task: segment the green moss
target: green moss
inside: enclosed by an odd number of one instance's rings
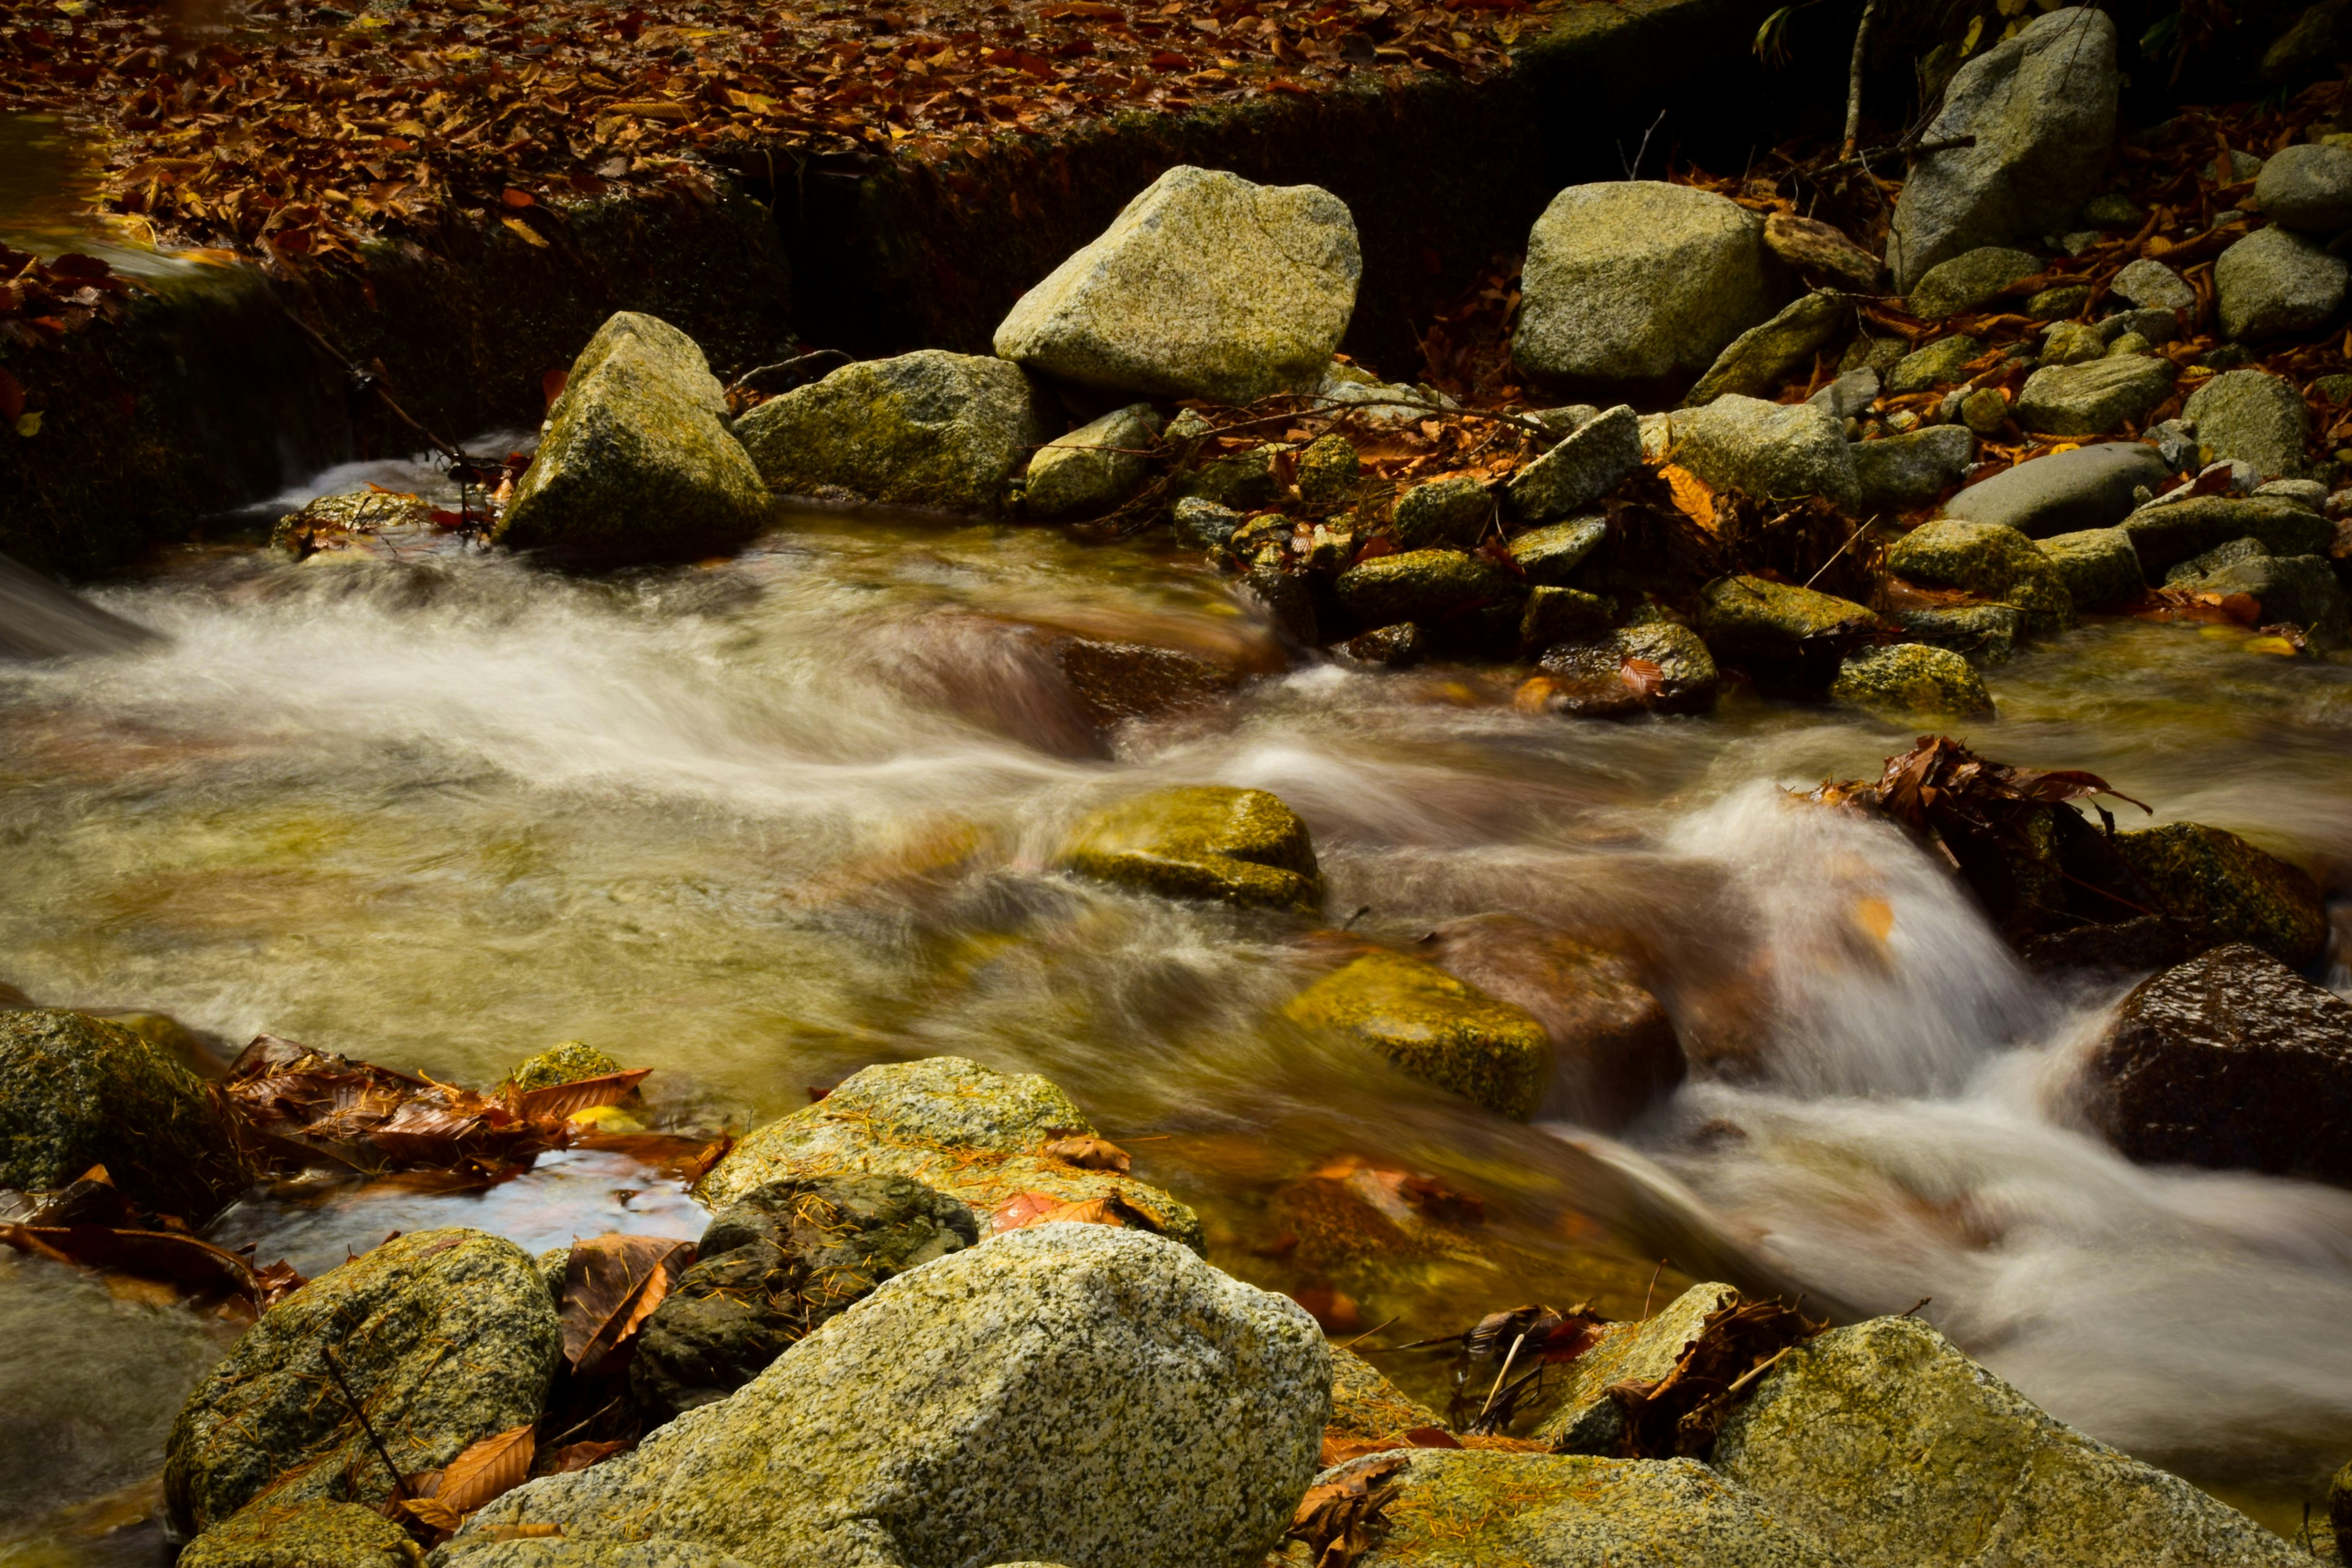
[[[1994,714],[1993,703],[1980,676],[1963,656],[1948,649],[1919,644],[1903,644],[1864,650],[1845,660],[1831,688],[1831,698],[1893,718],[1989,719]]]
[[[2219,942],[2247,942],[2296,968],[2315,963],[2326,949],[2328,927],[2325,907],[2314,880],[2301,869],[2224,830],[2195,823],[2177,823],[2116,835],[2116,847],[2162,901],[2165,910]]]
[[[1488,562],[1456,550],[1420,550],[1387,555],[1349,568],[1339,575],[1333,588],[1340,603],[1366,626],[1381,626],[1407,621],[1427,624],[1479,600],[1522,597],[1524,590]]]
[[[199,1535],[176,1559],[176,1568],[421,1568],[425,1555],[404,1530],[380,1512],[353,1503],[314,1500],[289,1505],[259,1504],[244,1509],[225,1522]]]
[[[1899,575],[1922,584],[1960,588],[2015,605],[2024,615],[2028,634],[2047,634],[2065,629],[2075,622],[2074,605],[2064,580],[2052,558],[2019,531],[2000,524],[1937,520],[1921,525],[1896,542],[1887,556],[1888,568]]]
[[[1552,1069],[1552,1047],[1540,1024],[1527,1012],[1486,995],[1430,964],[1398,953],[1373,952],[1315,984],[1286,1005],[1284,1016],[1310,1031],[1349,1037],[1381,1053],[1402,1070],[1464,1096],[1500,1114],[1524,1121],[1533,1115],[1549,1086]]]
[[[1705,592],[1699,629],[1711,649],[1729,658],[1791,663],[1810,654],[1814,647],[1878,627],[1879,618],[1863,605],[1801,587],[1751,576],[1732,576],[1710,584]]]
[[[603,1051],[579,1040],[566,1040],[518,1064],[509,1073],[508,1081],[521,1091],[580,1081],[625,1070],[621,1063]]]
[[[1324,889],[1306,826],[1279,799],[1265,792],[1212,786],[1186,786],[1143,795],[1096,813],[1079,824],[1057,858],[1061,866],[1089,878],[1160,895],[1309,912],[1319,909]]]

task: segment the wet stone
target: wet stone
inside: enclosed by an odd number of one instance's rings
[[[1380,952],[1366,954],[1312,984],[1284,1006],[1284,1017],[1312,1033],[1342,1038],[1373,1050],[1406,1072],[1516,1120],[1530,1119],[1541,1104],[1552,1076],[1552,1048],[1541,1025],[1527,1012],[1486,995],[1433,965],[1396,952]]]
[[[1518,626],[1518,648],[1524,653],[1539,651],[1567,640],[1582,638],[1606,631],[1614,616],[1615,601],[1579,590],[1561,586],[1538,586],[1529,591]]]
[[[2275,556],[2326,554],[2334,536],[2334,525],[2287,499],[2211,495],[2178,501],[2162,500],[2138,508],[2120,523],[2138,554],[2144,574],[2158,581],[2174,565],[2214,547],[2242,537],[2257,538]]]
[[[1139,491],[1151,471],[1150,451],[1164,422],[1149,404],[1138,403],[1108,413],[1039,447],[1030,459],[1024,487],[1024,507],[1029,516],[1046,521],[1097,517],[1117,509]]]
[[[1610,718],[1653,710],[1672,713],[1702,712],[1713,705],[1720,688],[1719,673],[1705,641],[1692,629],[1667,620],[1626,626],[1603,637],[1553,647],[1544,653],[1539,665],[1549,683],[1543,704],[1549,710],[1578,717]]]
[[[1510,539],[1509,551],[1528,582],[1542,584],[1564,584],[1608,534],[1606,517],[1595,514],[1529,530]]]
[[[1333,586],[1336,599],[1363,625],[1377,626],[1408,620],[1426,625],[1475,601],[1507,597],[1516,603],[1525,589],[1487,561],[1458,551],[1422,550],[1388,555],[1357,564],[1341,573]]]
[[[1467,548],[1475,544],[1496,512],[1495,500],[1482,483],[1467,476],[1457,475],[1412,486],[1399,497],[1391,517],[1401,547],[1408,552],[1434,547]]]
[[[1351,661],[1374,668],[1402,669],[1419,663],[1427,652],[1419,628],[1411,623],[1402,623],[1364,633],[1339,645],[1339,651]]]
[[[2307,873],[2228,831],[2196,823],[2178,823],[2116,834],[2114,846],[2158,898],[2165,912],[2214,941],[2250,943],[2298,968],[2317,960],[2326,947],[2328,922],[2316,886]]]
[[[2165,461],[2154,448],[2134,441],[2096,444],[2034,458],[1958,491],[1944,507],[1945,515],[1961,521],[2008,526],[2036,539],[2114,525],[2133,510],[2135,488],[2160,483],[2169,476]]]
[[[1173,509],[1173,532],[1179,543],[1199,550],[1220,550],[1226,546],[1244,523],[1244,513],[1200,496],[1187,496],[1178,500]]]
[[[1858,490],[1864,506],[1906,510],[1932,502],[1963,476],[1976,451],[1976,437],[1966,426],[1944,425],[1856,444],[1853,451]]]
[[[2139,557],[2127,533],[2122,528],[2099,528],[2062,534],[2037,542],[2079,610],[2099,610],[2137,601],[2146,593]]]
[[[523,1091],[576,1082],[625,1070],[620,1062],[604,1052],[581,1040],[566,1040],[518,1064],[509,1073],[507,1081],[519,1090]]]
[[[1912,608],[1896,612],[1893,618],[1909,641],[1952,650],[1979,668],[2007,661],[2022,636],[2022,616],[2014,606],[2000,603]]]
[[[1887,568],[1900,576],[1926,584],[1960,588],[2015,605],[2024,616],[2029,635],[2042,635],[2066,629],[2075,619],[2072,597],[2045,553],[2019,531],[1999,525],[1938,519],[1921,525],[1896,542],[1887,554]]]
[[[1361,469],[1357,449],[1342,436],[1331,432],[1317,438],[1297,454],[1295,481],[1301,502],[1314,514],[1320,515],[1341,506],[1352,498]]]
[[[1541,1395],[1540,1414],[1532,1434],[1561,1453],[1599,1455],[1616,1452],[1625,1433],[1624,1409],[1605,1392],[1612,1384],[1630,1380],[1658,1382],[1669,1375],[1690,1345],[1697,1340],[1709,1315],[1739,1300],[1739,1293],[1727,1284],[1696,1283],[1647,1318],[1604,1325],[1595,1343],[1563,1367],[1558,1387]]]
[[[1825,685],[1846,647],[1882,629],[1885,624],[1865,606],[1825,594],[1751,576],[1725,577],[1706,590],[1699,629],[1711,650],[1726,658],[1816,676]]]
[[[1266,792],[1212,786],[1184,786],[1140,795],[1097,812],[1078,824],[1058,857],[1061,864],[1083,876],[1161,895],[1306,911],[1319,906],[1323,888],[1306,826],[1280,800]]]
[[[1995,707],[1980,676],[1963,655],[1943,647],[1916,644],[1899,644],[1857,651],[1843,663],[1829,692],[1832,699],[1888,717],[1952,720],[1990,719]]]
[[[1853,455],[1842,424],[1827,409],[1809,405],[1784,405],[1728,394],[1700,408],[1677,410],[1671,418],[1675,461],[1717,489],[1738,489],[1759,500],[1822,496],[1845,506],[1854,503],[1857,489]]]

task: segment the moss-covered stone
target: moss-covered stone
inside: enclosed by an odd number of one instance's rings
[[[1586,640],[1607,631],[1614,616],[1615,601],[1570,587],[1542,585],[1530,590],[1521,614],[1517,645],[1522,655],[1539,652],[1563,642]]]
[[[1297,455],[1295,483],[1301,501],[1313,514],[1321,515],[1351,501],[1360,476],[1360,461],[1355,447],[1345,437],[1334,432],[1318,437]]]
[[[1083,1168],[1043,1152],[1045,1144],[1071,1133],[1092,1134],[1097,1130],[1066,1092],[1042,1076],[999,1073],[961,1058],[944,1057],[866,1068],[838,1085],[824,1100],[742,1137],[694,1190],[698,1200],[714,1210],[736,1204],[756,1188],[782,1180],[819,1181],[867,1173],[900,1175],[957,1198],[971,1209],[983,1233],[997,1208],[1023,1193],[1038,1193],[1070,1203],[1110,1199],[1142,1226],[1202,1251],[1201,1223],[1190,1208],[1160,1190],[1118,1172]]]
[[[624,310],[606,321],[575,361],[536,453],[491,537],[512,549],[544,549],[572,559],[604,563],[685,555],[739,543],[766,525],[770,501],[760,474],[724,423],[724,395],[693,341],[656,318]]]
[[[1465,548],[1475,545],[1497,511],[1495,500],[1482,483],[1468,475],[1457,475],[1413,486],[1396,500],[1392,522],[1400,543],[1406,552],[1444,546]]]
[[[248,1507],[195,1538],[176,1559],[177,1568],[422,1568],[425,1555],[403,1527],[373,1509],[348,1502],[311,1500],[291,1504],[260,1503]]]
[[[2334,536],[2333,524],[2289,500],[2275,497],[2216,495],[2179,501],[2160,501],[2137,509],[2120,523],[2137,552],[2144,575],[2150,581],[2161,581],[2170,568],[2215,547],[2241,538],[2253,537],[2275,556],[2326,554]]]
[[[1427,624],[1479,601],[1521,597],[1525,589],[1488,562],[1460,551],[1433,549],[1397,552],[1352,566],[1339,574],[1333,587],[1339,601],[1365,626],[1378,626],[1406,621]]]
[[[251,1173],[199,1079],[126,1028],[77,1013],[41,1009],[0,1010],[0,1186],[36,1191],[64,1187],[94,1165],[104,1165],[118,1190],[144,1208],[202,1224],[245,1188]]]
[[[1853,320],[1853,297],[1825,290],[1804,294],[1761,324],[1746,331],[1726,346],[1687,395],[1685,404],[1695,407],[1727,394],[1769,398],[1821,349],[1849,329]]]
[[[1908,395],[1965,379],[1965,366],[1983,353],[1983,343],[1962,333],[1939,340],[1910,353],[1897,363],[1886,382],[1889,394]]]
[[[2065,1568],[2229,1564],[2235,1568],[2288,1568],[2307,1561],[2292,1545],[2189,1484],[2095,1441],[2048,1415],[1925,1323],[1905,1317],[1880,1318],[1823,1334],[1797,1346],[1732,1414],[1714,1448],[1714,1468],[1755,1494],[1780,1518],[1854,1568],[1951,1568],[2000,1562]]]
[[[1522,1009],[1500,1003],[1430,964],[1401,954],[1382,952],[1366,954],[1314,984],[1286,1005],[1283,1015],[1293,1023],[1317,1033],[1343,1037],[1374,1049],[1406,1072],[1459,1094],[1505,1116],[1525,1121],[1538,1110],[1549,1085],[1553,1053],[1541,1024]]]
[[[335,1380],[339,1369],[394,1464],[409,1476],[442,1467],[478,1438],[537,1421],[562,1351],[556,1310],[533,1258],[509,1242],[476,1231],[452,1228],[404,1235],[317,1278],[272,1308],[190,1394],[171,1433],[164,1473],[165,1501],[173,1526],[187,1533],[208,1529],[259,1500],[277,1507],[313,1499],[379,1501],[391,1496],[393,1482]]]
[[[2172,395],[2177,370],[2169,360],[2156,356],[2123,356],[2036,370],[2021,389],[2014,411],[2019,424],[2031,433],[2081,437],[2113,433],[2127,422],[2137,423]]]
[[[2162,903],[2165,912],[2220,942],[2245,942],[2297,968],[2314,963],[2325,951],[2329,925],[2315,882],[2299,868],[2227,831],[2186,821],[2117,834],[2115,846]]]
[[[1327,1431],[1330,1436],[1404,1445],[1407,1434],[1418,1428],[1445,1427],[1441,1415],[1406,1394],[1364,1358],[1343,1346],[1332,1348],[1331,1417]]]
[[[1652,710],[1671,713],[1701,712],[1714,705],[1721,678],[1707,647],[1698,634],[1676,622],[1659,620],[1627,626],[1606,636],[1552,646],[1543,653],[1539,665],[1552,689],[1543,694],[1546,709],[1580,717],[1609,718]]]
[[[1605,1325],[1597,1341],[1574,1360],[1561,1366],[1554,1386],[1542,1395],[1533,1436],[1562,1453],[1604,1455],[1616,1452],[1624,1430],[1624,1409],[1605,1393],[1611,1384],[1628,1380],[1662,1381],[1672,1372],[1689,1345],[1696,1340],[1708,1316],[1723,1306],[1737,1303],[1739,1293],[1727,1284],[1702,1283],[1691,1287],[1647,1319]]]
[[[1238,905],[1311,911],[1320,907],[1323,886],[1306,825],[1277,798],[1267,792],[1215,786],[1181,786],[1137,796],[1097,812],[1078,824],[1058,856],[1058,864],[1087,877],[1164,896],[1217,900]]]
[[[565,1040],[518,1064],[507,1077],[516,1089],[528,1090],[580,1081],[625,1070],[620,1062],[604,1052],[581,1040]]]
[[[1908,643],[1859,650],[1843,662],[1829,692],[1832,698],[1889,718],[1956,719],[1990,719],[1995,707],[1981,677],[1963,655],[1944,647]]]
[[[1607,536],[1607,519],[1596,514],[1528,530],[1515,536],[1508,543],[1512,557],[1528,581],[1538,584],[1563,585]]]
[[[2003,525],[1940,519],[1921,525],[1896,542],[1887,554],[1887,567],[1899,575],[1925,584],[1961,588],[2015,605],[2022,613],[2029,636],[2055,633],[2074,624],[2074,600],[2049,556],[2021,532]]]
[[[1989,246],[1967,250],[1930,268],[1909,289],[1907,302],[1913,313],[1924,320],[1937,320],[1981,307],[1995,299],[2007,286],[2041,272],[2044,264],[2033,254],[2011,248]]]
[[[1972,604],[1922,606],[1897,611],[1893,617],[1909,641],[1952,650],[1979,668],[2006,662],[2022,635],[2023,617],[2013,605],[2003,604]]]
[[[1244,513],[1275,505],[1283,495],[1275,459],[1283,447],[1277,444],[1270,444],[1213,459],[1181,478],[1172,489],[1180,499],[1202,499]]]
[[[1791,668],[1807,668],[1843,652],[1846,641],[1884,629],[1884,622],[1864,605],[1799,586],[1743,575],[1719,579],[1704,592],[1699,631],[1712,651],[1727,659]]]
[[[2120,528],[2097,528],[2062,534],[2037,542],[2075,606],[2082,610],[2103,609],[2137,601],[2146,593],[2139,557],[2127,532]]]
[[[320,552],[363,545],[371,539],[387,531],[415,531],[428,528],[432,508],[420,496],[373,489],[316,497],[296,512],[282,516],[271,531],[270,547],[298,562]]]
[[[1112,411],[1041,447],[1030,459],[1024,488],[1024,507],[1030,517],[1049,521],[1095,517],[1112,510],[1132,498],[1147,480],[1151,468],[1150,451],[1164,422],[1150,404],[1139,403]]]
[[[1386,1528],[1370,1551],[1353,1561],[1363,1568],[1843,1568],[1833,1555],[1800,1534],[1758,1500],[1694,1459],[1640,1460],[1464,1449],[1414,1450],[1378,1484],[1400,1486],[1399,1495],[1381,1511]],[[1372,1456],[1351,1465],[1380,1464],[1390,1456]],[[1329,1481],[1348,1472],[1344,1468],[1318,1479]]]
[[[851,495],[869,500],[988,515],[1002,510],[1013,474],[1045,436],[1035,388],[1021,367],[1002,360],[923,349],[912,353],[843,366],[820,381],[762,402],[737,421],[735,430],[769,486],[781,493]]]

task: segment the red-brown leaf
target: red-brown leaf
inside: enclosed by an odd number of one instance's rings
[[[617,1234],[608,1234],[572,1244],[559,1315],[567,1362],[593,1375],[617,1355],[692,1258],[694,1243],[683,1239]]]

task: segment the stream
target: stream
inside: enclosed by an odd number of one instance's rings
[[[1376,1346],[1447,1331],[1528,1300],[1631,1316],[1697,1277],[1794,1290],[1838,1316],[1917,1310],[2051,1412],[2292,1531],[2352,1441],[2352,1193],[2280,1178],[2133,1167],[2069,1114],[2069,1070],[2120,991],[2050,984],[2021,968],[1955,883],[1893,828],[1792,805],[1784,791],[1875,773],[1913,734],[1851,712],[1729,694],[1715,717],[1600,723],[1518,713],[1502,674],[1436,666],[1391,676],[1310,662],[1258,680],[1217,710],[1128,729],[1106,759],[1051,744],[1029,669],[972,628],[1037,617],[1223,643],[1260,634],[1218,574],[1164,542],[1089,546],[1050,529],[792,510],[734,558],[585,579],[443,543],[291,564],[247,545],[189,545],[87,596],[162,639],[81,658],[0,665],[0,979],[48,1005],[164,1012],[233,1048],[258,1032],[486,1088],[527,1055],[576,1037],[638,1068],[662,1124],[744,1129],[789,1111],[862,1064],[948,1053],[1053,1077],[1157,1183],[1201,1209],[1218,1264],[1272,1288],[1349,1290]],[[1621,1138],[1506,1122],[1368,1059],[1293,1037],[1268,1019],[1330,956],[1297,921],[1121,895],[1051,871],[1058,835],[1087,810],[1148,786],[1207,781],[1273,790],[1312,826],[1334,926],[1404,943],[1447,918],[1508,909],[1637,952],[1706,1070]],[[2002,716],[1962,738],[2005,763],[2091,769],[2171,817],[2226,826],[2320,868],[2352,862],[2352,666],[2273,658],[2234,629],[2097,619],[1989,673]],[[233,1331],[46,1263],[0,1258],[0,1563],[160,1563],[160,1538],[138,1520],[178,1400]],[[397,1229],[479,1225],[536,1250],[614,1228],[693,1237],[705,1217],[677,1189],[618,1154],[568,1152],[485,1194],[391,1184],[248,1197],[207,1233],[314,1274]],[[1308,1279],[1274,1235],[1285,1187],[1343,1160],[1424,1173],[1486,1205],[1477,1250]],[[372,480],[407,489],[438,483],[423,465],[379,464],[323,474],[286,500]],[[1425,1396],[1444,1394],[1440,1369],[1383,1362]]]

